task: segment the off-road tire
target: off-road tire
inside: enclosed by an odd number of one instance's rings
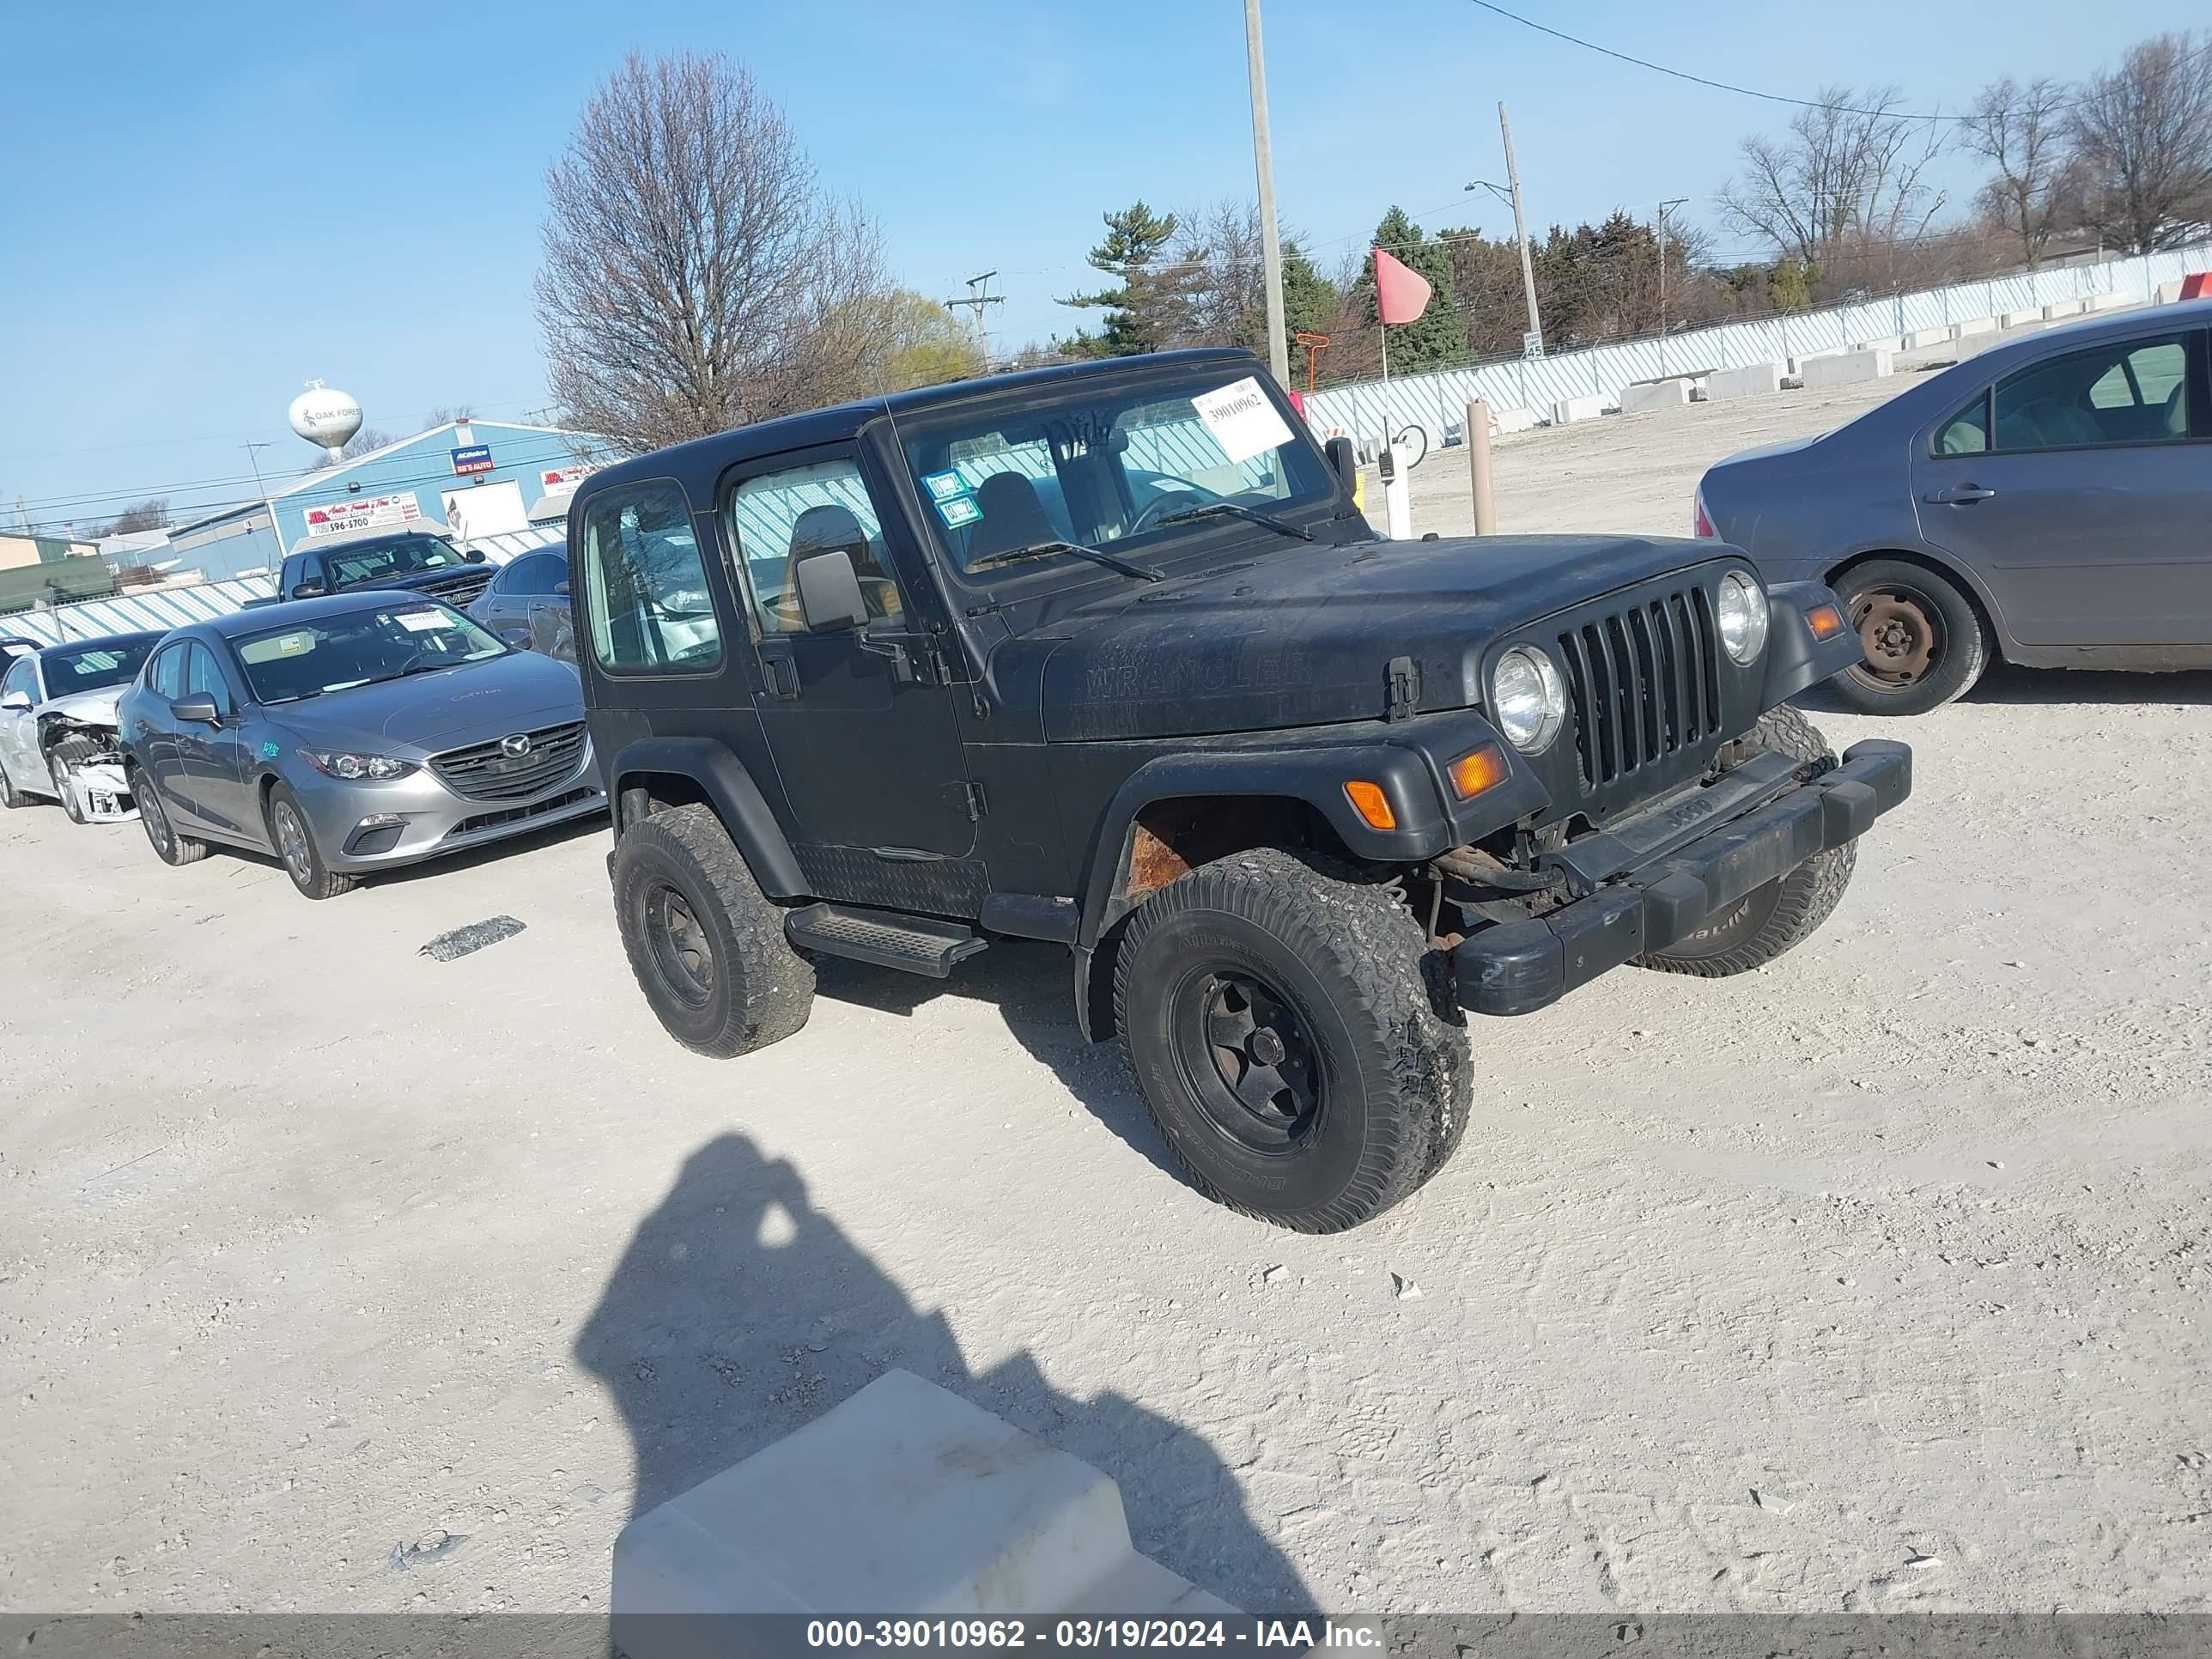
[[[80,808],[66,776],[68,763],[57,750],[48,750],[46,756],[50,781],[53,786],[58,801],[70,822],[78,825],[85,825],[88,821]]]
[[[1867,605],[1881,595],[1904,596],[1935,625],[1934,654],[1920,678],[1903,683],[1881,678],[1867,661],[1841,672],[1827,682],[1827,691],[1852,711],[1873,715],[1906,716],[1928,713],[1961,696],[1978,682],[1992,655],[1991,642],[1975,605],[1951,580],[1923,565],[1902,560],[1874,559],[1849,570],[1838,583],[1838,603],[1855,630]]]
[[[1849,884],[1856,861],[1856,842],[1819,854],[1782,877],[1743,896],[1723,918],[1665,951],[1637,957],[1637,965],[1663,971],[1717,978],[1748,972],[1777,958],[1814,933],[1835,910]],[[1797,710],[1784,704],[1763,715],[1754,730],[1732,745],[1736,761],[1760,752],[1778,752],[1830,770],[1837,758],[1818,730]]]
[[[126,777],[142,824],[155,855],[171,866],[181,866],[198,862],[209,854],[209,844],[204,841],[182,836],[174,829],[145,775],[134,765],[126,770]]]
[[[1303,1232],[1335,1232],[1362,1224],[1399,1203],[1433,1174],[1463,1134],[1469,1106],[1471,1063],[1457,1007],[1437,999],[1426,938],[1395,890],[1342,865],[1262,848],[1201,865],[1158,891],[1133,914],[1115,957],[1115,1015],[1126,1059],[1152,1121],[1192,1183],[1207,1197],[1255,1218]],[[1300,1073],[1314,1082],[1310,1127],[1275,1150],[1257,1150],[1216,1116],[1224,1106],[1184,1033],[1212,1032],[1208,1009],[1225,975],[1250,981],[1275,1000],[1295,1032]]]
[[[311,821],[289,786],[279,780],[273,784],[264,808],[271,845],[296,890],[309,900],[321,901],[343,895],[356,887],[356,878],[331,870],[315,841]],[[287,854],[280,808],[295,816],[304,846],[304,857],[299,868]]]
[[[784,912],[763,894],[743,857],[709,806],[694,804],[669,808],[633,823],[622,833],[611,865],[618,927],[634,975],[653,1012],[672,1036],[693,1051],[719,1059],[744,1055],[790,1036],[806,1024],[817,985],[813,963],[787,942]],[[696,937],[671,928],[665,895],[674,895],[696,931]],[[704,973],[691,977],[683,963],[696,958]],[[678,938],[692,939],[696,949],[678,948]]]

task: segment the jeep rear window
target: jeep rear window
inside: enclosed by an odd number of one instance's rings
[[[1056,539],[1107,548],[1142,562],[1146,550],[1173,551],[1176,543],[1223,521],[1160,525],[1180,510],[1224,501],[1297,518],[1299,507],[1320,507],[1334,495],[1334,477],[1292,413],[1251,373],[1209,365],[1179,378],[1154,374],[1121,385],[1080,382],[1033,393],[1015,409],[1002,399],[901,416],[898,436],[932,529],[954,569],[992,562],[994,581],[1011,568],[996,562],[1018,549]]]

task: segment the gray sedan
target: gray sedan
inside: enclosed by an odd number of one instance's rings
[[[1697,500],[1697,530],[1744,547],[1771,581],[1824,580],[1838,592],[1865,659],[1829,684],[1846,704],[1869,714],[1921,714],[1962,695],[1992,659],[2036,667],[2160,670],[2212,667],[2212,302],[2192,302],[2063,327],[1996,347],[1933,375],[1825,437],[1735,455],[1705,473]]]
[[[207,621],[171,633],[119,702],[118,720],[131,787],[154,851],[171,865],[195,862],[215,842],[277,854],[301,894],[319,900],[349,890],[357,875],[443,854],[605,810],[574,667],[538,653],[514,651],[450,606],[414,594],[379,592],[281,604]]]

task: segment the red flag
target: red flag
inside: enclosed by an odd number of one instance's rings
[[[1376,275],[1380,321],[1389,325],[1416,321],[1424,313],[1433,292],[1428,281],[1380,247],[1375,249]]]

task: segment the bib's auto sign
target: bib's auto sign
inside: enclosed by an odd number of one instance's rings
[[[305,533],[311,538],[417,520],[422,516],[417,498],[412,493],[358,499],[307,508]]]

